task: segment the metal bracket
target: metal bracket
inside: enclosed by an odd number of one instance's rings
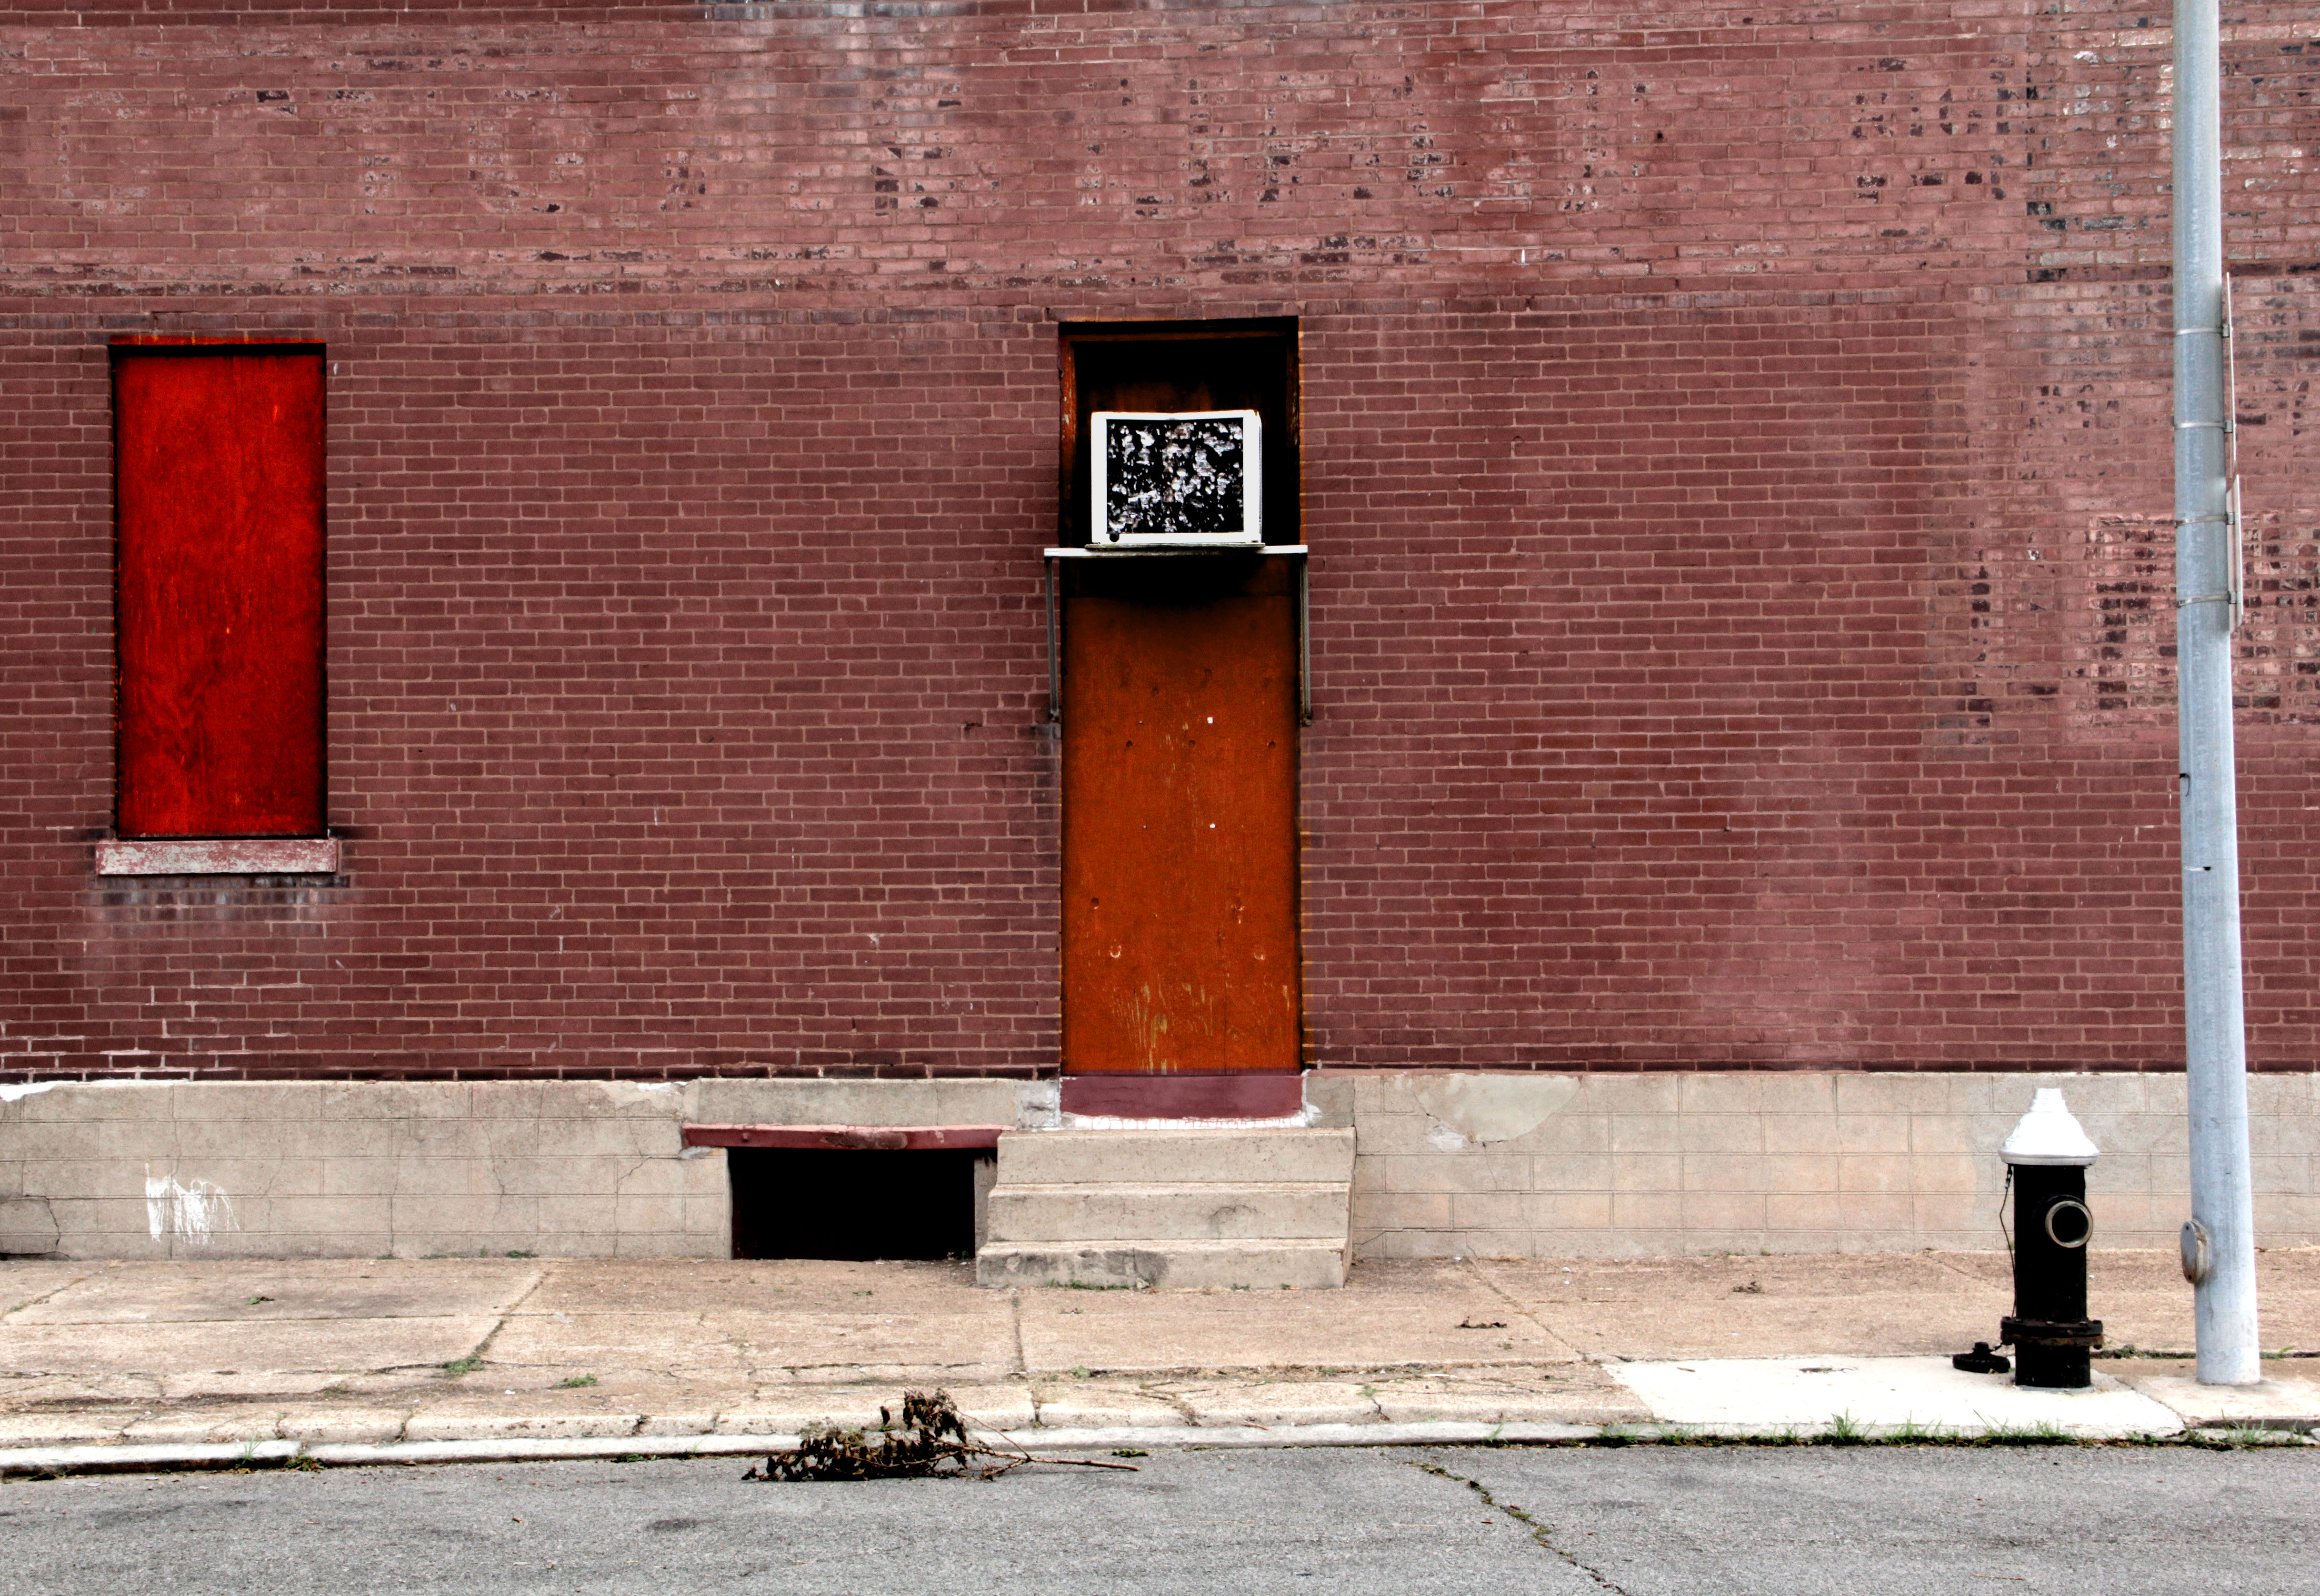
[[[2179,610],[2197,603],[2225,603],[2230,606],[2229,629],[2235,630],[2243,619],[2245,608],[2244,548],[2240,496],[2240,479],[2234,476],[2227,492],[2227,507],[2225,512],[2177,518],[2175,523],[2179,530],[2202,524],[2223,524],[2231,546],[2232,559],[2226,571],[2226,588],[2221,592],[2180,595],[2175,602]]]
[[[2231,477],[2226,503],[2231,556],[2228,586],[2230,596],[2229,630],[2236,632],[2245,614],[2245,542],[2241,508],[2240,480],[2237,467],[2237,403],[2235,325],[2233,276],[2226,270],[2223,278],[2223,315],[2222,340],[2225,361],[2225,438]]]
[[[1298,638],[1300,724],[1310,726],[1314,720],[1310,639],[1310,560],[1301,554],[1297,559],[1294,577]]]
[[[2223,275],[2223,318],[2219,331],[2225,358],[2225,398],[2226,402],[2225,430],[2229,432],[2236,431],[2236,385],[2234,330],[2235,313],[2233,277],[2228,271]]]
[[[1056,551],[1048,550],[1043,561],[1049,695],[1046,719],[1048,724],[1059,724],[1061,717],[1060,688],[1061,668],[1058,635],[1058,604]]]
[[[2246,548],[2241,505],[2241,479],[2234,474],[2228,491],[2227,521],[2231,557],[2228,573],[2228,590],[2230,603],[2229,627],[2235,632],[2244,617],[2246,604],[2245,584]]]

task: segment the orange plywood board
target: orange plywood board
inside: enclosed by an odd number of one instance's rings
[[[1063,1050],[1067,1072],[1164,1074],[1295,1070],[1300,1065],[1300,1008],[1296,812],[1297,657],[1289,562],[1258,558],[1129,558],[1074,574],[1065,615],[1064,760]]]

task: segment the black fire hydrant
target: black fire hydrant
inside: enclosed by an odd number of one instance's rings
[[[2099,1152],[2068,1110],[2059,1089],[2041,1088],[2002,1149],[2013,1192],[2014,1312],[2001,1320],[1999,1339],[2016,1347],[2015,1384],[2034,1387],[2079,1390],[2091,1385],[2090,1354],[2103,1344],[2103,1324],[2088,1318],[2087,1251],[2092,1220],[2085,1200],[2086,1170]]]

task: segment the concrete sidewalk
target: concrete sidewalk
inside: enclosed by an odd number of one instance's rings
[[[2320,1364],[2283,1357],[2266,1388],[2228,1395],[2197,1387],[2179,1357],[2191,1345],[2190,1295],[2170,1255],[2096,1254],[2091,1299],[2116,1352],[2090,1394],[2033,1392],[1948,1369],[1946,1355],[1993,1336],[2008,1302],[2007,1260],[1999,1253],[1364,1264],[1340,1292],[1178,1292],[980,1288],[958,1264],[485,1259],[0,1265],[0,1468],[52,1466],[63,1449],[163,1447],[276,1458],[339,1448],[331,1462],[403,1456],[757,1448],[819,1419],[867,1424],[908,1385],[947,1387],[974,1424],[1033,1439],[1214,1441],[1588,1437],[1609,1426],[1686,1425],[1745,1435],[1851,1427],[1960,1432],[2045,1426],[2076,1435],[2163,1434],[2202,1424],[2258,1422],[2293,1431],[2320,1420],[2320,1390],[2295,1376]],[[2266,1348],[2320,1350],[2320,1251],[2269,1251],[2260,1260]]]

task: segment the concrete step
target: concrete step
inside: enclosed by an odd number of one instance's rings
[[[1346,1269],[1343,1239],[1204,1240],[1144,1238],[1092,1244],[1015,1242],[987,1243],[977,1254],[977,1281],[987,1286],[1026,1285],[1154,1286],[1180,1289],[1214,1287],[1328,1289],[1343,1286]]]
[[[1351,1129],[1107,1129],[1006,1132],[999,1138],[998,1179],[1001,1184],[1150,1183],[1351,1183],[1355,1138]]]
[[[1020,1183],[1001,1183],[989,1192],[987,1241],[1108,1243],[1134,1239],[1327,1239],[1343,1243],[1349,1223],[1349,1187],[1342,1182]]]

